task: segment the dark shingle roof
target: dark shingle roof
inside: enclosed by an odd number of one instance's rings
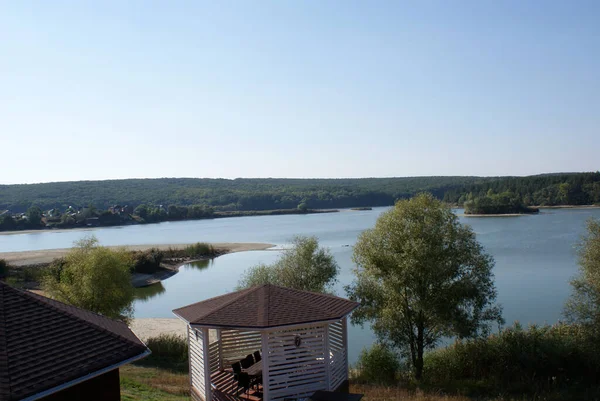
[[[267,284],[213,298],[177,309],[172,312],[192,324],[221,327],[256,328],[265,328],[339,319],[353,311],[357,307],[358,303],[330,295],[298,290]]]
[[[0,281],[0,400],[16,400],[45,391],[122,362],[145,353],[149,350],[124,323],[115,321],[100,315],[71,306],[28,292],[13,288]]]

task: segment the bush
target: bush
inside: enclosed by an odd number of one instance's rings
[[[194,244],[186,246],[184,249],[185,255],[189,257],[198,257],[213,256],[217,254],[213,246],[210,244],[198,242]]]
[[[152,354],[146,358],[138,362],[139,365],[152,366],[179,372],[186,372],[189,370],[188,357],[188,345],[186,339],[181,336],[173,334],[162,334],[157,337],[149,338],[146,343]]]
[[[531,326],[525,331],[518,323],[496,335],[470,341],[459,341],[448,347],[436,350],[426,355],[424,377],[428,384],[447,390],[456,391],[470,395],[553,393],[567,393],[576,399],[582,394],[575,395],[578,389],[587,392],[591,389],[597,389],[600,382],[600,348],[598,340],[580,327],[575,325],[559,324],[552,326]]]
[[[375,343],[370,349],[363,349],[359,357],[356,367],[358,374],[358,381],[366,382],[372,384],[393,384],[397,382],[397,374],[400,369],[400,363],[397,354],[384,345]]]
[[[8,264],[5,259],[0,259],[0,278],[2,278],[8,275]]]
[[[161,268],[161,263],[165,255],[162,251],[156,248],[152,248],[145,251],[135,252],[133,254],[134,264],[133,268],[133,272],[137,273],[141,273],[150,274],[155,272]]]

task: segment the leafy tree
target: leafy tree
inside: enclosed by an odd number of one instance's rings
[[[132,304],[134,297],[134,291],[131,281],[131,271],[133,264],[130,252],[123,250],[115,250],[104,247],[98,245],[98,240],[93,236],[81,240],[75,243],[75,247],[66,255],[64,259],[53,265],[43,280],[44,290],[57,300],[113,318],[118,318],[126,320],[132,316]]]
[[[381,215],[374,228],[363,232],[355,245],[353,259],[357,266],[355,270],[356,280],[346,288],[350,298],[362,304],[353,314],[352,322],[362,324],[370,320],[374,331],[380,341],[394,347],[412,363],[416,379],[420,380],[422,376],[424,351],[434,347],[442,337],[451,336],[466,338],[489,333],[490,322],[502,323],[501,308],[493,304],[496,298],[492,269],[494,263],[492,257],[485,253],[470,227],[461,225],[451,209],[429,194],[421,194],[411,199],[397,202],[393,209]]]
[[[333,256],[328,249],[320,247],[316,237],[303,237],[299,236],[293,239],[293,247],[284,251],[276,262],[271,265],[258,265],[248,269],[238,284],[238,288],[245,288],[268,283],[296,289],[317,292],[327,292],[331,290],[339,271],[339,267]]]
[[[306,212],[308,209],[307,204],[305,202],[301,202],[303,203],[298,204],[297,209],[303,212]]]
[[[33,206],[28,209],[26,213],[27,221],[28,221],[28,225],[32,227],[38,227],[41,225],[42,219],[42,212],[40,208],[36,206]]]
[[[587,234],[583,239],[579,246],[579,275],[570,282],[574,291],[571,297],[566,304],[565,315],[569,321],[578,323],[598,329],[600,329],[600,220],[590,219],[587,224]]]

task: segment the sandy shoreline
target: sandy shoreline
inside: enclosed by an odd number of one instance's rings
[[[32,251],[6,252],[0,252],[0,259],[4,259],[10,264],[14,266],[20,266],[47,263],[51,263],[54,259],[62,257],[66,255],[70,248],[63,248],[59,249],[39,250]],[[211,243],[215,248],[223,253],[229,253],[249,251],[266,250],[275,246],[274,244],[260,243]],[[165,250],[169,248],[183,248],[191,243],[186,244],[159,244],[137,245],[109,246],[111,248],[125,248],[129,250],[143,251],[152,248],[156,248]]]
[[[187,325],[183,320],[176,318],[136,318],[131,320],[130,327],[132,330],[141,340],[145,341],[149,338],[158,336],[162,334],[175,335],[185,337]]]

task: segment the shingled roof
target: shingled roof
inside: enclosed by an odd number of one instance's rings
[[[82,377],[143,357],[150,352],[147,348],[124,323],[115,321],[100,315],[31,293],[13,288],[0,281],[0,400],[17,400],[44,392],[58,391],[67,383],[74,384]]]
[[[360,304],[335,296],[298,290],[267,284],[213,298],[177,309],[172,312],[189,323],[201,326],[236,328],[255,328],[259,329],[339,319],[353,311]]]

